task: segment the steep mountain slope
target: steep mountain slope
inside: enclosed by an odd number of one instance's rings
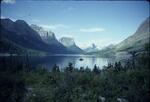
[[[57,40],[54,33],[50,31],[48,31],[41,27],[37,25],[33,24],[31,26],[32,30],[33,29],[37,32],[38,32],[44,42],[50,45],[55,45],[68,50],[69,51],[71,52],[69,53],[77,53],[77,52],[71,49],[67,49],[69,48],[67,47]]]
[[[59,41],[66,47],[70,50],[76,53],[84,53],[84,51],[77,46],[72,38],[66,37],[62,37]]]
[[[150,17],[148,18],[140,25],[135,33],[131,36],[126,39],[120,43],[116,45],[116,51],[120,51],[131,50],[141,50],[143,49],[145,44],[149,42],[150,36],[150,30],[149,26],[150,22]]]
[[[149,26],[150,22],[150,17],[148,18],[140,25],[135,33],[131,36],[130,36],[118,44],[116,45],[109,46],[104,48],[99,51],[91,53],[88,54],[95,54],[102,57],[113,57],[122,58],[120,59],[124,58],[125,58],[125,59],[130,57],[131,55],[130,56],[129,52],[132,51],[140,52],[145,50],[145,45],[149,43],[150,41],[150,30]]]
[[[38,32],[44,42],[46,42],[46,43],[51,45],[52,44],[64,47],[56,38],[54,33],[50,31],[48,31],[41,27],[37,25],[33,24],[31,24],[31,28],[33,29],[37,32]]]
[[[25,52],[27,51],[20,46],[16,44],[15,44],[12,42],[8,40],[3,38],[3,40],[1,37],[0,42],[0,53],[8,53],[8,52],[12,54],[18,54],[22,53],[23,54]]]
[[[51,44],[51,45],[44,42],[38,33],[29,26],[26,22],[22,20],[18,20],[14,22],[9,19],[1,19],[1,38],[4,38],[9,40],[18,45],[28,49],[31,49],[43,51],[50,53],[71,53],[64,47],[63,47],[56,45]]]
[[[5,30],[16,33],[16,35],[30,36],[31,37],[35,38],[39,40],[41,40],[41,37],[33,30],[32,30],[26,22],[22,20],[18,20],[14,22],[9,19],[1,19],[1,26],[4,27]]]

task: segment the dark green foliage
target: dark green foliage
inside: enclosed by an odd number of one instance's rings
[[[95,74],[99,74],[100,73],[100,69],[95,65],[94,66],[93,71]]]
[[[71,64],[70,62],[66,68],[67,73],[68,72],[72,72],[74,69],[72,62]]]
[[[54,72],[60,72],[59,66],[57,66],[56,63],[52,69],[52,72],[56,73]]]
[[[3,53],[8,53],[9,52],[11,54],[21,54],[22,52],[22,54],[26,52],[27,51],[23,48],[8,40],[3,38],[4,39],[0,38],[0,52]]]
[[[87,67],[86,68],[82,67],[79,69],[75,69],[72,63],[69,63],[65,70],[61,72],[59,66],[55,65],[54,66],[51,71],[47,71],[43,66],[40,66],[35,69],[31,70],[29,65],[27,64],[28,60],[29,60],[27,55],[23,63],[15,63],[13,57],[11,60],[12,62],[8,64],[6,59],[0,60],[2,66],[0,74],[0,99],[4,102],[61,102],[101,102],[101,97],[105,97],[106,101],[104,102],[117,102],[117,98],[121,97],[125,99],[129,102],[149,102],[149,92],[150,94],[149,85],[150,85],[149,78],[150,77],[149,70],[149,65],[148,61],[149,59],[148,52],[139,55],[135,57],[135,67],[133,69],[132,60],[128,60],[123,67],[122,62],[117,62],[113,64],[110,63],[101,70],[98,66],[94,66],[93,71]]]
[[[115,66],[114,67],[117,72],[121,71],[122,69],[123,71],[123,68],[121,64],[121,62],[115,62]]]
[[[22,102],[22,101],[24,98],[26,91],[24,81],[21,75],[18,75],[9,73],[5,72],[7,73],[1,73],[0,78],[0,91],[1,89],[0,94],[0,98],[1,102]],[[4,74],[6,75],[3,75]],[[6,76],[7,75],[9,76]]]
[[[3,102],[22,102],[24,99],[26,93],[25,82],[23,76],[23,66],[20,64],[16,65],[13,66],[12,64],[11,70],[6,64],[5,68],[7,69],[1,69],[0,74],[0,101]],[[3,66],[2,63],[1,65]]]
[[[29,84],[31,82],[27,82],[30,86],[31,87],[32,85],[33,91],[31,96],[27,98],[28,100],[29,101],[38,102],[39,100],[43,102],[101,102],[100,98],[98,97],[102,96],[106,98],[106,102],[116,102],[116,101],[118,97],[122,97],[129,101],[130,102],[148,102],[149,94],[149,69],[145,67],[133,69],[125,67],[125,69],[121,64],[121,62],[117,62],[113,65],[109,64],[108,68],[101,70],[96,66],[93,68],[93,72],[88,69],[80,68],[80,70],[73,70],[71,66],[73,64],[69,64],[71,68],[71,71],[70,69],[65,72],[54,73],[52,72],[44,72],[46,73],[41,75],[36,73],[39,73],[37,72],[32,72],[32,74],[26,76],[26,80],[33,80],[35,84]],[[36,98],[33,97],[33,94],[35,94]]]

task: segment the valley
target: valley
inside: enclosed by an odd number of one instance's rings
[[[150,19],[149,10],[150,6],[149,1],[118,1],[76,0],[67,1],[69,0],[1,0],[0,6],[1,10],[0,27],[0,102],[150,102],[150,72],[150,68]]]

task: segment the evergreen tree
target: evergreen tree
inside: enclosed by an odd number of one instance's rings
[[[97,64],[95,64],[93,70],[94,73],[99,74],[100,72],[99,68],[95,65]]]
[[[80,67],[80,72],[84,72],[84,67]]]
[[[52,72],[60,72],[59,66],[56,65],[58,64],[55,64],[52,69]]]
[[[66,71],[68,72],[72,72],[74,69],[73,65],[74,64],[70,63],[69,63],[67,68],[66,66]]]

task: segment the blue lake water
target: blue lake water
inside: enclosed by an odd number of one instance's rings
[[[10,56],[1,56],[0,59],[1,64],[4,64],[4,61],[8,63],[12,63],[9,65],[14,64],[16,64],[20,62],[22,63],[22,62],[27,64],[34,68],[35,68],[40,65],[40,66],[44,66],[46,69],[50,69],[56,64],[62,69],[63,69],[68,66],[68,63],[72,63],[75,68],[79,68],[82,67],[86,68],[87,67],[91,69],[93,69],[94,65],[97,65],[100,69],[104,68],[102,67],[109,64],[107,63],[113,63],[113,59],[109,58],[103,58],[91,55],[85,55],[69,54],[54,54],[56,55],[44,56],[27,56],[29,57],[23,56],[16,56],[18,55]],[[81,59],[83,60],[80,60]]]
[[[36,65],[34,66],[41,65],[47,68],[48,69],[52,68],[56,63],[61,69],[65,68],[68,64],[69,63],[73,63],[73,66],[76,68],[84,67],[85,69],[87,66],[91,69],[93,69],[94,65],[96,64],[96,65],[100,67],[98,68],[103,68],[103,66],[109,64],[107,63],[112,62],[112,59],[108,58],[102,58],[90,55],[76,55],[66,54],[68,55],[64,54],[55,54],[57,55],[47,56],[37,57],[33,57],[30,59],[32,64]],[[83,59],[82,61],[79,59]]]

